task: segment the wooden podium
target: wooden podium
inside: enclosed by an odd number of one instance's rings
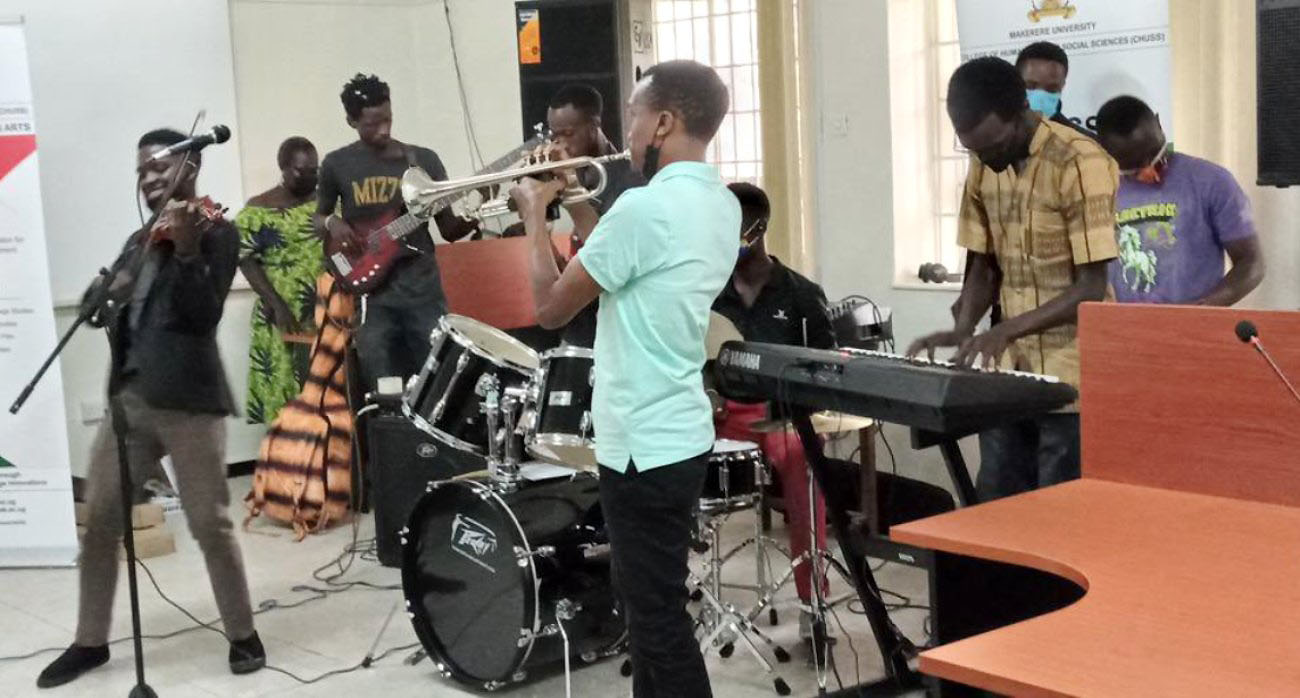
[[[1300,695],[1300,430],[1300,407],[1260,355],[1236,338],[1233,327],[1242,319],[1256,323],[1264,345],[1288,377],[1300,378],[1300,313],[1201,308],[1088,304],[1080,310],[1083,479],[892,528],[892,539],[936,550],[933,621],[940,646],[921,654],[920,670],[945,680],[942,693],[963,694],[965,685],[1013,695],[1156,696]],[[1029,611],[988,606],[1017,584],[1027,593]]]
[[[504,331],[536,326],[535,307],[529,274],[530,239],[525,236],[436,245],[435,249],[443,288],[447,300],[449,312],[467,316]],[[553,244],[567,256],[568,234],[555,234]]]

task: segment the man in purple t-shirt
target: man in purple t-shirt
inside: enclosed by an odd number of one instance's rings
[[[1099,143],[1117,161],[1122,174],[1116,202],[1119,256],[1110,267],[1110,281],[1119,302],[1168,303],[1231,306],[1249,294],[1263,279],[1265,268],[1247,197],[1227,169],[1200,158],[1174,152],[1166,140],[1158,118],[1145,103],[1135,97],[1121,96],[1108,101],[1098,112],[1096,123]],[[1224,252],[1232,262],[1232,270],[1225,274]]]

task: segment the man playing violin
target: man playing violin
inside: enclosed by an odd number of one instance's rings
[[[170,454],[187,523],[202,551],[230,649],[227,660],[232,673],[254,672],[265,665],[265,652],[255,630],[242,557],[228,512],[230,501],[226,479],[224,418],[236,411],[217,349],[216,332],[238,260],[239,242],[235,227],[220,217],[220,208],[195,193],[200,162],[198,154],[174,154],[154,160],[155,153],[186,138],[170,128],[146,132],[138,142],[138,182],[140,194],[153,212],[162,212],[155,224],[132,235],[114,266],[137,270],[130,279],[119,273],[113,292],[118,310],[114,317],[96,319],[114,322],[112,335],[119,363],[110,374],[109,393],[119,401],[128,429],[129,464],[133,473],[149,473],[163,455]],[[41,673],[36,684],[43,688],[62,685],[109,660],[108,638],[119,567],[118,548],[123,532],[118,456],[111,415],[99,426],[90,454],[87,495],[88,516],[81,554],[79,611],[74,643]],[[170,199],[165,195],[173,182],[177,183]]]

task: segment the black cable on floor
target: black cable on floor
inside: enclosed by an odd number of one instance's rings
[[[419,642],[391,648],[375,656],[368,655],[353,666],[328,671],[310,679],[305,679],[290,671],[267,663],[265,669],[284,675],[303,685],[310,685],[328,678],[349,673],[372,666],[376,662],[394,653],[411,649],[419,645]],[[178,603],[174,601],[164,593],[148,566],[141,560],[137,560],[137,564],[144,570],[154,589],[163,600],[196,624],[196,628],[207,629],[221,636],[230,644],[230,637],[222,630],[214,627],[213,623],[204,623]]]
[[[308,592],[312,595],[294,602],[283,602],[278,599],[270,599],[260,602],[254,612],[255,616],[274,610],[285,610],[295,608],[324,599],[332,595],[358,588],[381,591],[401,589],[400,585],[383,585],[365,581],[341,582],[337,581],[349,571],[357,558],[367,561],[375,560],[376,539],[359,539],[359,518],[354,515],[352,525],[352,539],[334,559],[311,572],[313,580],[325,584],[325,588],[305,584],[292,586],[289,592],[296,593]],[[197,619],[165,596],[149,571],[142,561],[136,560],[149,575],[155,589],[163,599],[180,610],[196,624],[163,634],[147,634],[140,637],[147,640],[168,640],[199,629],[213,630],[219,618],[205,623]],[[0,663],[27,660],[43,654],[66,650],[66,645],[39,649],[25,654],[0,657]],[[131,641],[131,635],[108,641],[109,646]],[[338,570],[328,576],[320,576],[332,566]],[[371,664],[389,653],[386,652],[370,660]]]

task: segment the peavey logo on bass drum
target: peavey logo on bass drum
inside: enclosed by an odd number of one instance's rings
[[[496,570],[480,558],[493,553],[497,548],[497,537],[491,529],[473,519],[458,513],[453,521],[451,541],[453,550],[467,559],[494,574]]]
[[[724,349],[720,356],[719,360],[722,366],[727,367],[734,367],[754,371],[759,371],[761,358],[757,353],[739,351],[728,349]]]

